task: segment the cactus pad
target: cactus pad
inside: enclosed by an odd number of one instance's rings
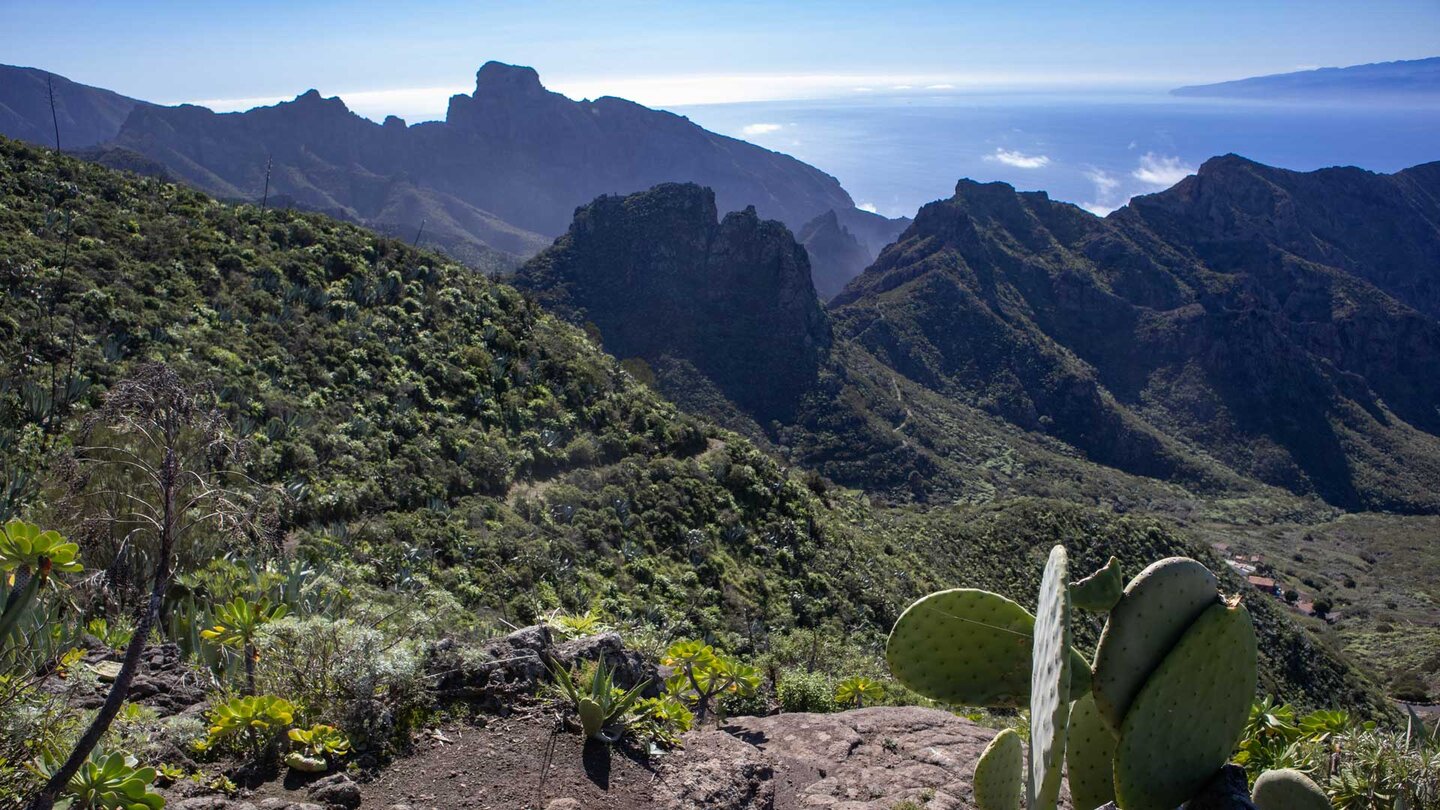
[[[1021,810],[1024,779],[1024,753],[1021,738],[1013,729],[1004,729],[992,739],[982,753],[977,763],[974,775],[974,790],[976,805],[982,810]]]
[[[1117,743],[1115,736],[1098,712],[1092,695],[1086,695],[1075,701],[1071,708],[1066,753],[1068,779],[1073,806],[1078,810],[1092,810],[1114,800],[1113,771],[1113,759]]]
[[[1033,663],[1030,692],[1031,750],[1027,799],[1027,810],[1052,810],[1057,806],[1063,766],[1070,702],[1070,601],[1068,583],[1068,556],[1063,546],[1057,545],[1052,548],[1043,573],[1039,594],[1033,639]]]
[[[1110,610],[1119,600],[1123,593],[1124,583],[1119,560],[1112,556],[1104,567],[1082,580],[1071,584],[1070,588],[1072,603],[1077,608],[1094,612],[1104,612]]]
[[[1133,700],[1146,681],[1197,618],[1208,608],[1219,602],[1218,584],[1214,575],[1201,564],[1189,558],[1174,557],[1158,561],[1147,567],[1128,584],[1120,601],[1111,609],[1096,652],[1093,687],[1097,707],[1111,728],[1118,731]]]
[[[1331,803],[1321,787],[1303,773],[1293,769],[1268,770],[1255,780],[1252,800],[1259,810],[1331,810]]]
[[[1117,804],[1127,810],[1171,810],[1186,801],[1223,767],[1247,721],[1257,682],[1257,651],[1254,627],[1248,611],[1237,603],[1214,603],[1202,613],[1140,689],[1124,719],[1114,760],[1114,781]]]
[[[926,697],[948,704],[995,707],[1020,707],[1028,701],[1034,618],[1023,606],[998,594],[976,589],[953,589],[929,594],[911,605],[898,620],[887,641],[886,658],[894,678]],[[1071,649],[1071,667],[1077,674],[1071,685],[1071,700],[1090,689],[1088,665],[1081,654]]]

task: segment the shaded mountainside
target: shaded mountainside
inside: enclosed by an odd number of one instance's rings
[[[607,351],[620,358],[638,357],[654,365],[666,357],[688,362],[741,408],[762,422],[792,417],[799,399],[812,385],[831,342],[830,327],[811,284],[808,258],[783,223],[761,220],[753,207],[718,219],[714,192],[693,184],[666,184],[631,196],[605,196],[578,210],[568,232],[518,271],[513,281],[523,289],[533,290],[544,305],[575,323],[595,325]]]
[[[874,257],[840,221],[833,209],[808,223],[797,233],[797,239],[805,248],[813,264],[812,276],[817,296],[826,301],[835,297],[848,282],[866,269]]]
[[[150,106],[145,103],[104,89],[89,86],[34,68],[0,65],[0,135],[55,147],[57,126],[60,134],[60,146],[64,149],[84,149],[113,139],[129,114],[137,107]],[[50,105],[53,90],[54,116]]]
[[[496,251],[524,257],[534,254],[566,229],[575,208],[602,194],[639,191],[664,182],[697,182],[714,189],[722,212],[753,207],[795,229],[827,211],[837,211],[858,235],[871,259],[905,224],[860,210],[834,178],[791,157],[705,130],[683,117],[612,97],[577,102],[545,89],[534,69],[489,62],[478,71],[474,94],[452,96],[445,121],[411,125],[392,115],[379,125],[351,112],[339,98],[324,98],[313,89],[290,101],[241,113],[218,114],[199,106],[152,106],[56,78],[70,99],[85,94],[87,114],[62,118],[62,142],[68,149],[105,143],[107,150],[88,156],[123,168],[164,167],[167,175],[224,199],[259,200],[268,176],[271,200],[356,221],[407,240],[421,238],[472,265],[497,270],[506,264]],[[41,144],[53,144],[48,107],[37,106],[35,81],[43,92],[45,73],[30,71],[17,91],[0,85],[0,132]],[[821,275],[852,277],[859,269],[848,264]]]
[[[1255,77],[1211,84],[1180,87],[1171,91],[1173,95],[1205,97],[1301,100],[1341,100],[1365,102],[1388,102],[1423,99],[1433,101],[1440,100],[1440,56],[1416,60],[1407,60],[1342,67],[1332,67]]]
[[[340,561],[377,588],[399,588],[400,573],[471,610],[523,624],[550,610],[600,608],[607,616],[679,636],[705,636],[739,652],[762,650],[796,628],[818,629],[856,650],[874,650],[901,609],[921,593],[962,584],[988,585],[1023,601],[1033,601],[1038,555],[1056,541],[1072,546],[1083,567],[1114,552],[1133,570],[1159,555],[1208,553],[1173,524],[1049,501],[1025,501],[924,512],[873,509],[864,498],[786,469],[746,440],[683,414],[636,381],[576,330],[538,308],[519,292],[431,254],[318,215],[218,203],[195,192],[0,140],[0,379],[0,441],[7,448],[4,510],[24,510],[41,498],[30,476],[44,471],[44,457],[33,451],[41,434],[67,435],[114,381],[141,362],[165,361],[195,383],[213,386],[223,410],[253,447],[249,472],[258,482],[283,484],[295,497],[278,527],[303,554]],[[1380,704],[1367,679],[1275,611],[1258,610],[1266,686],[1305,705],[1339,706],[1371,713]],[[730,246],[774,259],[768,266],[787,277],[803,266],[803,254],[774,235],[785,231],[746,212],[726,219],[744,237]],[[719,246],[727,243],[708,195],[678,185],[664,191],[689,201]],[[625,199],[608,198],[591,218],[624,217]],[[73,366],[77,380],[58,396],[50,381]]]
[[[1304,174],[1276,170],[1231,156],[1212,160],[1172,190],[1137,199],[1104,221],[1039,193],[1016,193],[1008,185],[961,182],[953,198],[926,206],[902,238],[831,304],[838,337],[854,341],[911,379],[1025,429],[1058,437],[1092,460],[1138,475],[1199,484],[1216,480],[1215,461],[1241,476],[1348,507],[1434,512],[1440,475],[1440,326],[1433,314],[1439,241],[1436,170],[1433,163],[1388,177],[1346,168]]]

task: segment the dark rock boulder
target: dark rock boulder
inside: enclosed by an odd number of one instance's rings
[[[445,700],[463,700],[485,711],[507,714],[515,705],[531,700],[538,690],[551,680],[551,663],[573,668],[586,661],[603,661],[611,670],[618,686],[630,688],[644,681],[651,683],[646,694],[658,694],[660,680],[655,666],[638,653],[625,647],[619,634],[607,633],[559,642],[548,625],[536,625],[518,630],[506,636],[488,641],[473,649],[467,649],[452,640],[444,640],[432,646],[428,653],[427,669],[436,679],[436,693]]]

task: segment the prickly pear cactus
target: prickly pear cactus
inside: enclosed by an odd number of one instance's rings
[[[1113,771],[1113,759],[1117,743],[1116,737],[1100,715],[1095,705],[1093,694],[1088,694],[1072,703],[1066,751],[1067,772],[1072,804],[1078,810],[1092,810],[1114,800]]]
[[[954,589],[929,594],[911,605],[897,621],[887,641],[886,658],[894,678],[924,696],[948,704],[995,707],[1017,707],[1025,705],[1030,693],[1032,642],[1035,618],[1020,604],[997,594],[977,589]],[[1085,677],[1074,678],[1069,696],[1073,699],[1089,689],[1088,668],[1082,656],[1072,649],[1072,668],[1083,669]]]
[[[1186,801],[1223,767],[1245,725],[1255,693],[1257,677],[1256,637],[1250,614],[1237,601],[1215,604],[1203,611],[1146,681],[1130,705],[1122,725],[1114,761],[1114,781],[1117,804],[1126,810],[1171,810]]]
[[[1256,779],[1252,794],[1252,800],[1259,810],[1331,810],[1331,803],[1321,787],[1303,773],[1293,769],[1267,770]]]
[[[1104,612],[1110,610],[1119,600],[1123,593],[1124,583],[1119,560],[1112,555],[1106,565],[1086,578],[1071,584],[1070,588],[1072,604],[1079,609],[1095,612]]]
[[[1024,771],[1024,751],[1020,736],[1012,729],[1004,729],[994,737],[984,750],[976,766],[973,783],[976,804],[982,810],[1021,810],[1025,778]]]
[[[1020,706],[1028,694],[1033,617],[1018,603],[994,593],[972,589],[954,589],[930,594],[911,605],[900,617],[890,635],[885,653],[893,675],[907,686],[928,697],[947,703],[982,706]]]
[[[1112,729],[1119,731],[1131,703],[1146,681],[1197,618],[1210,607],[1219,602],[1218,583],[1212,572],[1194,560],[1181,556],[1158,561],[1147,567],[1128,584],[1121,599],[1111,609],[1096,652],[1092,686],[1098,709]]]
[[[605,713],[602,707],[595,701],[588,697],[582,697],[578,703],[577,709],[581,720],[583,732],[586,738],[595,737],[602,729],[605,718]]]
[[[1070,700],[1070,601],[1068,583],[1068,556],[1063,546],[1052,547],[1042,576],[1033,637],[1033,664],[1030,692],[1031,749],[1027,798],[1027,810],[1054,810],[1058,801],[1064,757]]]

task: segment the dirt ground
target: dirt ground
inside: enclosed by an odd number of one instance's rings
[[[387,808],[399,804],[418,810],[469,808],[476,810],[545,810],[555,799],[574,799],[569,810],[637,810],[653,807],[651,792],[656,775],[651,764],[623,751],[592,743],[586,746],[578,734],[563,729],[550,717],[516,717],[491,721],[484,726],[451,726],[423,738],[410,753],[387,766],[374,780],[361,785],[365,808]]]

